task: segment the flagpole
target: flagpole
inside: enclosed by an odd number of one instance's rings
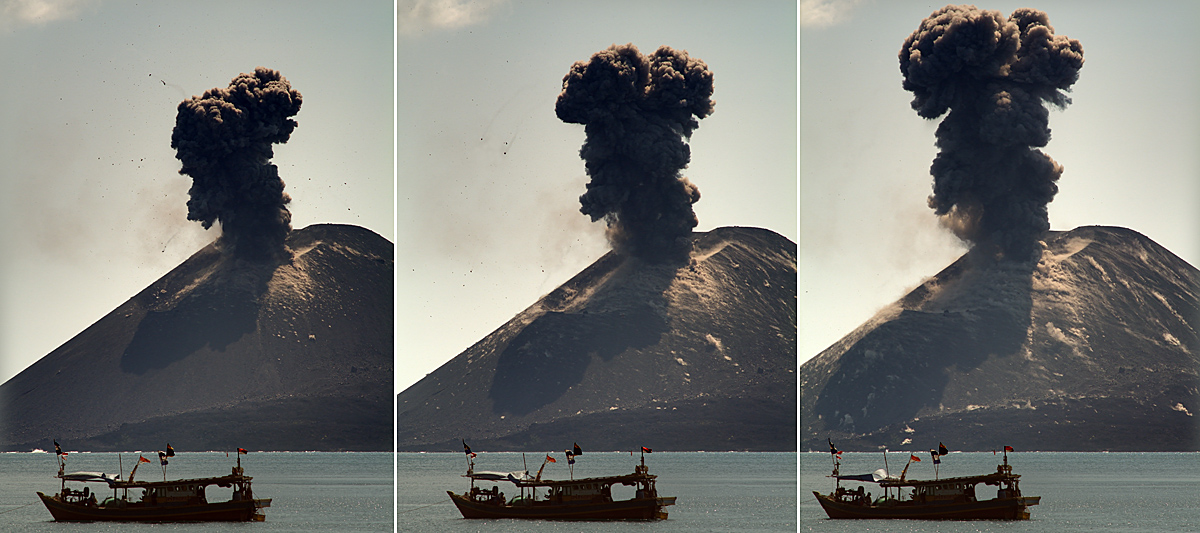
[[[885,462],[885,476],[890,478],[890,470],[888,466],[887,455],[889,451],[885,448],[883,453]],[[890,490],[885,487],[885,498],[889,497],[888,491]]]

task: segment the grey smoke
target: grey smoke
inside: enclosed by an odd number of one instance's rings
[[[606,219],[609,237],[616,250],[652,260],[685,258],[690,250],[690,232],[699,223],[691,206],[701,197],[698,189],[680,174],[690,161],[690,150],[687,141],[702,119],[713,113],[713,76],[704,62],[688,56],[687,52],[663,46],[649,56],[643,56],[633,44],[615,45],[593,55],[589,61],[577,61],[563,79],[563,87],[556,104],[556,114],[563,122],[585,124],[586,141],[579,152],[590,178],[586,193],[580,197],[581,211],[593,220]]]
[[[291,117],[298,113],[302,102],[301,96],[278,71],[257,66],[253,74],[242,73],[231,81],[228,88],[215,88],[179,103],[171,144],[183,166],[179,172],[193,177],[193,184],[189,192],[188,219],[198,221],[207,229],[220,220],[224,247],[238,257],[260,260],[270,258],[284,252],[284,240],[291,229],[289,212],[286,206],[290,201],[275,165],[271,163],[273,143],[286,143],[297,124]]]
[[[945,6],[922,21],[919,28],[906,39],[899,55],[904,89],[913,92],[912,108],[922,117],[933,120],[950,111],[936,131],[936,144],[940,150],[930,169],[935,181],[928,204],[959,237],[1015,260],[1028,258],[1037,239],[1049,229],[1047,205],[1058,191],[1057,182],[1064,168],[1038,149],[1050,141],[1047,104],[1063,108],[1071,102],[1065,93],[1077,79],[1084,60],[1080,42],[1055,34],[1044,12],[1027,8],[1018,9],[1006,20],[999,11],[980,10],[972,6]]]

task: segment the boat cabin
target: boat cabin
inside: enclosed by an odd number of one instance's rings
[[[156,504],[191,503],[207,503],[205,492],[205,485],[190,483],[183,484],[163,485],[148,487],[143,495],[143,499],[152,505]]]
[[[911,495],[912,500],[920,503],[941,501],[950,502],[971,502],[976,501],[975,489],[976,483],[958,482],[940,484],[919,486],[913,488]]]
[[[612,483],[587,482],[572,485],[568,484],[551,487],[546,499],[557,502],[587,501],[604,502],[609,502],[613,501],[611,490]]]

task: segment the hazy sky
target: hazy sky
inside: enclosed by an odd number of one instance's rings
[[[800,360],[811,358],[961,255],[966,248],[940,226],[925,202],[933,184],[928,170],[936,151],[933,134],[938,122],[921,119],[910,107],[912,94],[902,89],[897,56],[904,39],[945,2],[804,2],[801,7],[800,52]],[[1085,225],[1116,225],[1137,230],[1196,266],[1200,264],[1200,89],[1200,2],[1067,2],[976,2],[981,9],[998,10],[1006,17],[1021,6],[1045,10],[1057,34],[1082,41],[1085,62],[1066,109],[1050,111],[1051,142],[1042,150],[1065,167],[1058,194],[1049,207],[1052,230],[1066,230]]]
[[[684,172],[703,194],[695,207],[701,231],[731,225],[763,227],[797,240],[796,207],[796,5],[790,1],[702,2],[684,1],[536,2],[475,2],[460,10],[436,8],[449,2],[401,1],[398,10],[398,103],[397,224],[398,229],[397,390],[402,390],[499,327],[606,252],[602,222],[594,224],[578,210],[586,179],[578,154],[585,128],[557,120],[553,106],[570,65],[614,44],[634,43],[645,55],[665,44],[705,61],[715,77],[715,112],[700,123],[691,140],[692,161]]]
[[[94,323],[218,236],[185,218],[190,177],[180,175],[170,140],[179,101],[214,87],[226,87],[234,76],[261,66],[279,70],[304,97],[290,143],[275,146],[275,161],[290,196],[293,228],[326,222],[362,225],[394,242],[394,12],[392,1],[315,2],[240,0],[222,2],[40,1],[3,0],[0,6],[0,225],[0,383],[8,379]]]
[[[397,390],[402,390],[510,319],[607,251],[602,228],[577,211],[586,178],[578,152],[584,127],[557,120],[553,105],[569,66],[612,44],[633,43],[647,54],[664,43],[704,60],[715,75],[715,111],[694,134],[688,177],[700,188],[699,231],[727,225],[764,226],[800,243],[800,359],[807,360],[955,259],[966,249],[938,225],[927,205],[936,121],[921,120],[909,106],[912,95],[901,88],[897,57],[901,42],[942,2],[802,1],[797,46],[797,6],[791,2],[544,2],[400,0],[393,20],[392,2],[138,2],[5,0],[0,7],[0,224],[0,382],[7,379],[89,326],[217,236],[185,218],[189,178],[180,175],[169,141],[178,102],[261,65],[279,70],[305,98],[291,142],[275,150],[297,228],[322,221],[362,225],[397,243]],[[1086,60],[1068,108],[1050,112],[1053,139],[1044,151],[1066,167],[1049,218],[1057,231],[1090,224],[1122,225],[1141,232],[1195,265],[1200,264],[1200,67],[1200,3],[1057,2],[980,4],[1006,14],[1027,4],[1047,12],[1056,32],[1082,41]]]

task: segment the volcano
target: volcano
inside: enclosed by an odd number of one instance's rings
[[[390,450],[392,446],[393,338],[393,244],[361,226],[316,225],[291,232],[285,242],[291,257],[282,261],[259,262],[236,259],[212,243],[81,333],[0,386],[0,403],[3,407],[0,450],[46,448],[53,438],[72,449],[103,451],[139,449],[168,442],[180,450],[230,450],[238,448],[281,450]]]
[[[610,252],[489,335],[401,393],[397,401],[397,450],[461,450],[460,438],[483,450],[561,449],[575,442],[590,450],[631,450],[643,446],[666,450],[796,450],[796,244],[772,231],[754,228],[726,227],[693,234],[690,263],[657,263]]]
[[[890,448],[934,449],[941,441],[952,449],[987,451],[1009,444],[1020,450],[1093,451],[1200,451],[1200,338],[1200,274],[1197,269],[1143,235],[1125,228],[1091,226],[1046,234],[1036,262],[993,262],[973,250],[800,367],[802,448],[822,451],[831,437],[840,448],[863,451]]]

